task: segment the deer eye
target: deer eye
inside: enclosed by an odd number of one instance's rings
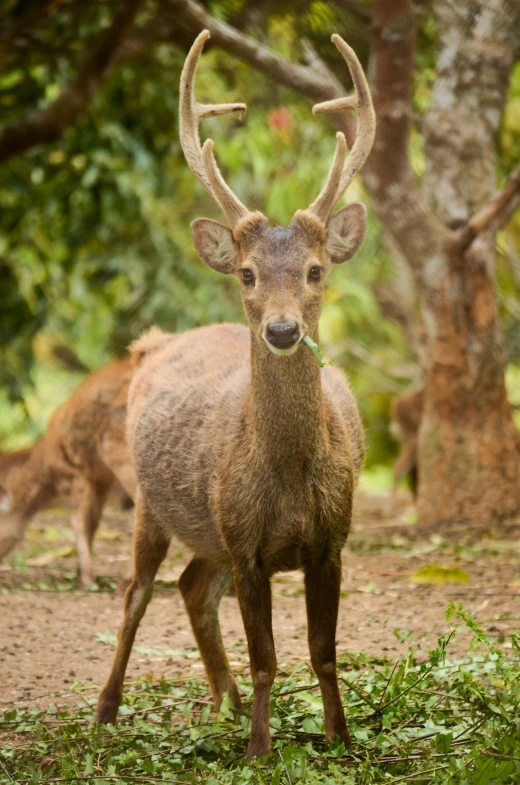
[[[242,269],[242,280],[245,285],[253,285],[255,281],[254,275],[252,271],[250,269],[244,268],[246,269]]]
[[[317,266],[314,266],[310,268],[309,275],[309,280],[316,281],[320,281],[321,279],[321,268]]]

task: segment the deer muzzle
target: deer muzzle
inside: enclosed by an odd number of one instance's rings
[[[302,338],[298,324],[294,322],[275,322],[267,325],[265,332],[265,338],[270,348],[276,350],[275,353],[281,352],[289,354],[296,350],[298,342]]]

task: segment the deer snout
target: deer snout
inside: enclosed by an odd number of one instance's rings
[[[283,350],[290,349],[300,340],[300,333],[299,326],[293,322],[275,322],[268,325],[266,329],[266,338],[269,344],[278,349]]]

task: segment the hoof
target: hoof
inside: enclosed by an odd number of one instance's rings
[[[326,734],[326,740],[334,742],[338,741],[343,743],[348,750],[352,745],[351,736],[346,725],[342,728],[338,729],[332,734]]]
[[[236,717],[241,716],[246,716],[247,713],[242,703],[240,695],[235,685],[234,684],[230,692],[230,696],[231,706],[233,713]]]
[[[116,723],[120,700],[101,695],[97,706],[95,715],[93,720],[93,724],[110,724],[115,725]]]
[[[271,747],[270,738],[266,741],[254,740],[250,740],[246,756],[247,762],[251,762],[255,758],[263,758],[271,755]]]
[[[88,573],[79,573],[80,580],[82,589],[86,591],[93,590],[98,588],[96,581],[92,574]]]

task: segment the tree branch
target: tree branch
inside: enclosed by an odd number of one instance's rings
[[[132,24],[142,0],[123,0],[120,11],[116,15],[110,27],[104,34],[75,77],[63,90],[57,99],[43,108],[35,111],[24,117],[0,127],[0,163],[12,156],[24,152],[38,144],[50,142],[59,137],[85,110],[102,83],[110,67],[114,54],[123,38]]]
[[[504,225],[510,218],[520,194],[520,163],[510,175],[502,189],[498,192],[492,201],[479,210],[473,216],[461,229],[453,233],[449,241],[450,250],[458,254],[463,254],[470,246],[479,234],[492,226],[497,229]]]
[[[186,49],[203,27],[210,30],[213,44],[231,52],[265,75],[304,96],[319,102],[345,96],[345,91],[334,76],[315,54],[307,50],[308,65],[291,63],[254,39],[211,16],[197,0],[162,0],[162,10],[153,20],[125,35],[135,16],[140,0],[125,0],[125,4],[97,48],[76,77],[55,102],[25,118],[0,128],[0,162],[37,144],[55,139],[82,113],[110,70],[123,61],[137,56],[145,47],[160,41],[168,41]],[[418,185],[409,164],[407,153],[411,111],[411,99],[415,30],[410,0],[374,0],[373,89],[378,125],[374,148],[362,176],[379,220],[413,268],[418,272],[448,233],[422,205]],[[352,145],[355,126],[351,114],[343,113],[332,118],[336,128],[343,131]]]
[[[375,31],[373,47],[374,80],[373,91],[378,127],[374,148],[362,175],[364,184],[372,199],[376,214],[412,267],[419,270],[448,233],[423,206],[418,185],[408,161],[408,150],[415,37],[415,29],[410,0],[375,0],[373,7]],[[315,101],[329,100],[345,95],[344,89],[316,54],[307,50],[308,66],[292,63],[227,24],[212,17],[196,0],[163,0],[173,10],[184,31],[190,31],[194,38],[204,27],[210,30],[213,44],[233,53],[270,78]],[[350,115],[343,113],[330,118],[337,129],[344,132],[351,146],[353,139],[354,124]]]
[[[328,100],[338,97],[337,82],[330,74],[318,73],[312,68],[288,61],[258,42],[253,38],[242,33],[230,25],[214,18],[195,0],[166,0],[167,5],[176,13],[177,18],[182,20],[182,24],[195,36],[204,28],[210,30],[212,43],[233,53],[267,76],[282,83],[314,101]]]

